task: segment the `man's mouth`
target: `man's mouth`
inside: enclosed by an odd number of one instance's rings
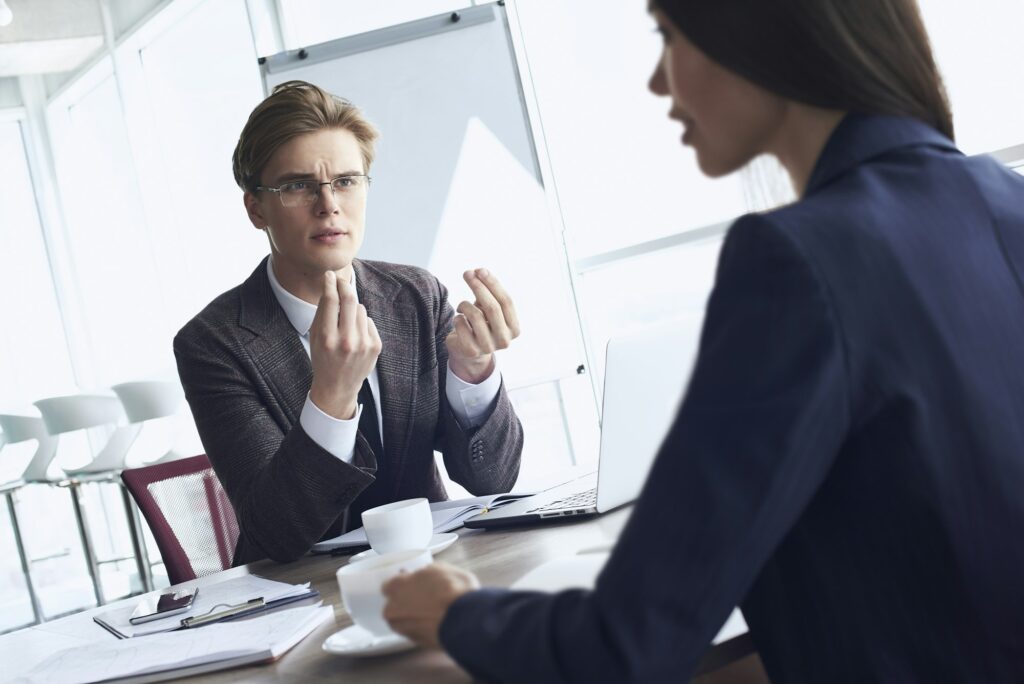
[[[311,239],[328,243],[334,242],[346,236],[348,232],[336,229],[327,229],[314,234]]]

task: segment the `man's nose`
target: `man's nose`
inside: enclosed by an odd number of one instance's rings
[[[339,204],[332,183],[328,182],[319,184],[317,203],[318,207],[329,213],[333,213],[339,209]]]

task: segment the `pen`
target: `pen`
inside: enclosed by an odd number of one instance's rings
[[[335,549],[330,552],[330,555],[335,557],[340,556],[349,555],[369,549],[369,545],[359,545],[361,546],[342,547]]]
[[[228,607],[224,610],[214,613],[212,611],[207,614],[181,619],[181,628],[190,628],[195,627],[225,619],[231,617],[237,617],[245,613],[261,609],[264,605],[264,600],[261,596],[250,600],[244,603]]]

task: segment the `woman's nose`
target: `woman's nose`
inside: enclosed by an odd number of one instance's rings
[[[649,80],[648,85],[649,90],[656,95],[662,96],[669,95],[667,83],[662,65],[660,58]]]

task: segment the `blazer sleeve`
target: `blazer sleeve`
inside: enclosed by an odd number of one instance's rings
[[[370,451],[364,437],[358,436],[353,465],[341,461],[314,442],[297,422],[286,432],[268,409],[236,355],[213,335],[191,330],[175,337],[174,347],[179,373],[204,448],[231,500],[238,521],[241,538],[235,560],[236,564],[267,557],[284,563],[305,555],[364,488],[374,481],[375,464],[362,468]]]
[[[475,428],[464,428],[457,419],[447,399],[445,384],[447,376],[448,352],[445,339],[453,328],[454,311],[447,299],[447,291],[443,284],[434,279],[439,291],[435,346],[438,358],[438,378],[439,416],[434,448],[442,453],[446,470],[451,478],[474,495],[508,492],[515,483],[519,472],[523,443],[523,429],[510,401],[503,380],[490,414],[482,424]]]
[[[747,216],[735,223],[723,248],[715,287],[710,299],[698,360],[686,397],[660,451],[632,515],[593,590],[549,594],[488,590],[467,594],[454,603],[441,626],[441,641],[460,664],[483,680],[517,682],[641,682],[686,681],[733,607],[740,604],[759,572],[823,482],[842,444],[849,422],[848,381],[843,343],[827,290],[798,246],[765,217]]]

